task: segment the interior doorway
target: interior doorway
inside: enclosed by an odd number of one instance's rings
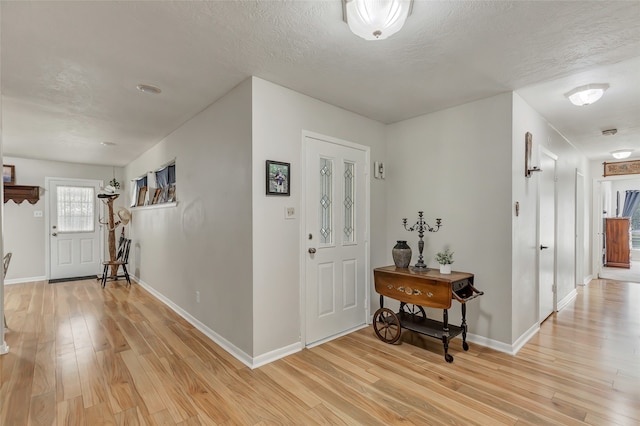
[[[610,176],[606,178],[595,178],[593,186],[593,216],[594,220],[593,229],[593,253],[594,275],[599,278],[640,283],[640,215],[637,209],[631,220],[631,234],[629,239],[632,245],[630,253],[630,268],[610,267],[605,266],[605,259],[606,241],[605,228],[606,218],[621,217],[625,199],[625,190],[640,190],[640,178],[627,176]]]
[[[540,175],[538,194],[538,242],[539,246],[538,267],[539,317],[540,324],[556,310],[556,207],[556,168],[557,156],[543,147],[540,147],[540,167],[542,171]]]

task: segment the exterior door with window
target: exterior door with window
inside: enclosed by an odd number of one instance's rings
[[[306,345],[317,343],[366,325],[367,240],[366,214],[367,208],[366,190],[367,186],[367,156],[365,150],[311,137],[305,137],[306,154],[305,183],[306,209],[306,318]]]
[[[98,213],[99,207],[97,195],[100,187],[100,181],[84,180],[48,179],[49,209],[50,279],[70,278],[97,275],[100,271],[100,228],[98,224]]]

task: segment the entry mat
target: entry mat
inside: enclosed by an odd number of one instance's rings
[[[75,281],[92,279],[96,279],[97,275],[92,275],[88,276],[72,277],[66,278],[52,279],[47,282],[50,284],[59,283],[64,282]]]

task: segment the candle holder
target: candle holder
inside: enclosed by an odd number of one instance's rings
[[[418,260],[412,268],[414,270],[421,271],[425,271],[429,270],[423,259],[423,253],[424,243],[423,239],[425,231],[432,232],[437,232],[442,225],[441,222],[441,218],[436,218],[436,228],[432,227],[425,222],[423,216],[423,211],[418,211],[418,220],[415,224],[410,227],[407,227],[407,218],[403,218],[403,225],[406,230],[412,232],[417,230],[419,238],[419,255]]]

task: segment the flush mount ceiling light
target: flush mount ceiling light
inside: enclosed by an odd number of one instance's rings
[[[399,31],[403,26],[407,18],[411,13],[413,0],[343,0],[343,18],[353,33],[366,40],[380,40],[385,39]]]
[[[148,94],[159,94],[161,93],[161,89],[159,87],[151,85],[145,84],[137,84],[137,89],[142,92]]]
[[[609,84],[591,84],[583,86],[574,89],[564,95],[575,105],[578,106],[583,106],[588,105],[594,103],[600,99],[603,95],[605,91],[609,88]]]
[[[616,159],[623,159],[627,158],[631,155],[632,151],[633,150],[625,149],[621,149],[623,150],[618,150],[611,152],[612,156]]]

